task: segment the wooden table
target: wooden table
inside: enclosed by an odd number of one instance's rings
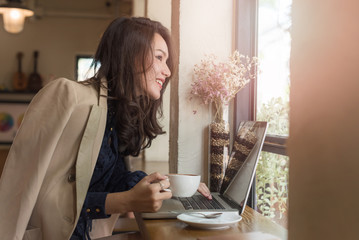
[[[242,216],[243,217],[241,221],[227,229],[221,230],[206,230],[193,228],[178,220],[174,219],[148,220],[141,219],[141,214],[137,213],[135,214],[138,226],[141,232],[142,239],[147,240],[159,240],[163,239],[180,240],[195,240],[200,237],[213,236],[225,235],[238,233],[259,232],[268,233],[278,237],[282,240],[287,240],[287,230],[281,226],[268,219],[249,207],[246,208]]]

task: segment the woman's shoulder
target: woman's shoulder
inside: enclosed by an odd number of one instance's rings
[[[76,95],[80,95],[78,96],[84,95],[88,97],[92,95],[96,96],[98,95],[98,91],[95,86],[94,84],[80,82],[66,78],[59,78],[51,81],[47,84],[46,84],[44,88],[55,88],[60,92],[65,91],[76,92]]]
[[[65,88],[67,87],[78,88],[82,89],[81,88],[89,90],[90,89],[95,87],[91,84],[85,84],[81,82],[75,81],[77,80],[73,80],[66,78],[58,78],[53,80],[52,80],[44,86],[46,87],[44,88],[54,87],[58,87]]]
[[[32,102],[42,102],[40,103],[57,101],[64,102],[64,101],[69,102],[80,104],[91,104],[97,102],[99,92],[98,91],[95,86],[88,84],[83,84],[79,82],[65,78],[59,78],[51,81],[46,84],[35,96],[32,100]]]

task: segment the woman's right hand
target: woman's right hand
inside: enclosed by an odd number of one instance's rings
[[[137,212],[154,212],[159,210],[162,205],[162,200],[168,199],[172,197],[172,192],[163,191],[161,190],[168,188],[170,184],[167,177],[158,173],[152,173],[144,178],[134,186],[131,190],[124,192],[115,193],[111,193],[107,195],[106,204],[106,212],[107,214],[128,212],[132,211]]]
[[[164,176],[158,173],[154,173],[144,178],[129,191],[131,194],[130,198],[131,198],[132,211],[139,212],[153,212],[159,210],[162,205],[162,200],[168,199],[172,197],[172,193],[170,192],[162,191],[170,186],[167,176]]]

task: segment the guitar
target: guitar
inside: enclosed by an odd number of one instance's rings
[[[13,83],[13,87],[15,91],[23,91],[27,89],[28,84],[28,80],[27,80],[25,75],[22,71],[22,67],[21,64],[23,56],[23,54],[22,52],[18,52],[17,54],[18,66],[18,71],[14,74]]]
[[[34,51],[34,72],[30,74],[29,78],[28,89],[33,92],[38,92],[42,87],[42,79],[40,75],[37,71],[37,63],[38,55],[39,55],[38,51]]]

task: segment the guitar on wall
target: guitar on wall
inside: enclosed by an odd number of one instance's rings
[[[34,71],[29,77],[28,89],[32,92],[38,92],[42,87],[42,79],[40,75],[37,71],[37,62],[39,53],[38,51],[34,51]]]
[[[14,74],[13,83],[13,87],[15,91],[22,91],[26,90],[28,85],[28,81],[25,75],[22,71],[22,62],[23,54],[22,52],[18,52],[17,54],[18,66],[18,71]]]

